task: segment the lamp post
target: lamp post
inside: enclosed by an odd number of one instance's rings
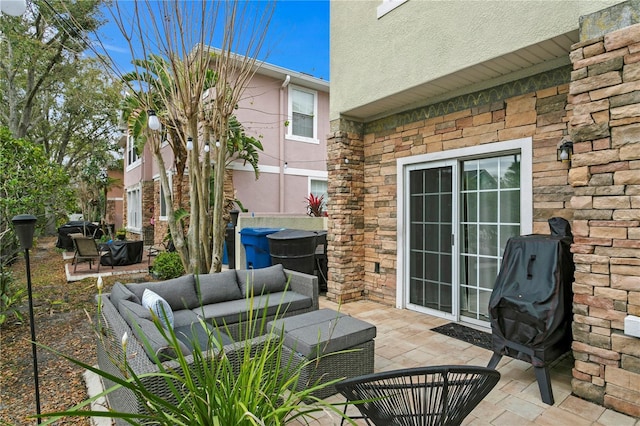
[[[31,338],[35,391],[37,419],[37,423],[41,424],[40,413],[41,415],[38,373],[37,351],[32,290],[29,251],[32,247],[35,225],[37,220],[35,216],[27,214],[22,214],[13,217],[12,220],[14,226],[15,232],[19,239],[21,247],[24,249],[25,255],[26,270],[28,293],[30,322]]]

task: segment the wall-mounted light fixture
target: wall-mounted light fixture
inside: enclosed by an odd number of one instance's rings
[[[187,139],[186,148],[189,151],[193,150],[193,141],[192,137],[189,136]]]
[[[288,164],[286,161],[284,164],[284,169],[287,169],[288,168]]]
[[[573,154],[573,143],[568,137],[562,139],[561,144],[557,150],[557,161],[566,162],[570,162]]]
[[[349,163],[349,160],[346,156],[344,159],[344,163],[347,164]]]
[[[157,131],[161,129],[161,125],[160,121],[157,116],[155,110],[150,109],[149,111],[148,109],[148,127],[152,130],[153,130]]]

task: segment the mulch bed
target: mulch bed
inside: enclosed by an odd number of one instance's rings
[[[30,258],[35,317],[36,339],[38,343],[92,365],[96,364],[95,341],[93,322],[95,312],[96,278],[91,278],[67,284],[61,251],[55,248],[55,237],[39,238],[37,246],[30,252]],[[20,308],[23,320],[11,315],[0,328],[0,424],[19,425],[36,423],[32,417],[36,412],[31,343],[28,308],[26,293]],[[65,410],[87,399],[86,385],[83,379],[83,369],[44,348],[37,348],[41,409],[43,413]],[[24,258],[10,266],[16,284],[26,289],[26,276]],[[68,418],[55,423],[61,425],[90,425],[90,420],[81,418]],[[127,280],[126,276],[104,278],[105,292],[109,291],[114,282]]]

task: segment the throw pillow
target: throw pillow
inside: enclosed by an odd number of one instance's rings
[[[168,330],[172,329],[174,323],[173,312],[168,302],[160,296],[152,291],[145,288],[142,299],[142,306],[153,312],[159,319],[164,328]]]

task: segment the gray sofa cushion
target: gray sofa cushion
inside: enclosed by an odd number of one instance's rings
[[[184,309],[191,309],[200,305],[198,299],[195,289],[195,280],[193,274],[189,274],[181,277],[164,281],[129,284],[125,286],[141,300],[145,289],[149,289],[159,295],[166,300],[174,311]]]
[[[173,311],[174,319],[174,329],[180,327],[189,325],[195,322],[196,324],[199,321],[198,316],[194,311],[186,309],[181,309],[183,310]]]
[[[133,302],[140,304],[141,302],[140,298],[130,291],[126,286],[119,282],[116,282],[112,288],[109,297],[111,301],[118,310],[119,308],[119,304],[121,300],[125,300]]]
[[[237,282],[235,270],[228,270],[212,274],[204,274],[196,276],[196,289],[200,291],[202,305],[204,305],[238,299],[242,299],[243,297]]]
[[[277,264],[266,268],[246,270],[236,270],[237,278],[243,297],[245,297],[253,291],[253,296],[258,296],[269,293],[281,292],[285,290],[287,283],[287,279],[282,264]]]
[[[254,297],[253,302],[253,309],[259,317],[263,314],[265,308],[267,316],[272,316],[276,314],[283,315],[288,311],[292,311],[309,308],[312,304],[312,300],[308,297],[294,292],[289,291],[285,292],[279,292],[261,296]],[[234,324],[238,322],[246,320],[249,300],[247,299],[236,300],[207,305],[194,311],[200,316],[218,326],[222,326],[225,324]]]
[[[233,343],[233,340],[227,335],[221,332],[210,325],[205,323],[204,325],[198,322],[193,324],[176,327],[174,329],[177,339],[181,342],[192,352],[197,342],[199,349],[203,352],[209,349],[209,338],[216,340],[223,346]],[[212,341],[211,345],[216,345]]]
[[[120,313],[131,327],[132,324],[125,315],[133,313],[137,317],[145,319],[152,320],[152,315],[150,310],[143,307],[140,303],[124,300],[123,302],[122,300],[118,309]]]
[[[121,314],[132,330],[133,334],[143,347],[149,358],[153,360],[156,355],[162,361],[175,358],[177,354],[174,349],[170,347],[168,342],[164,337],[154,322],[150,319],[151,315],[148,309],[129,301],[124,301],[121,305]],[[191,353],[189,348],[179,341],[179,347],[182,353],[186,355]],[[144,316],[137,315],[141,312]],[[149,318],[145,317],[148,313]]]

